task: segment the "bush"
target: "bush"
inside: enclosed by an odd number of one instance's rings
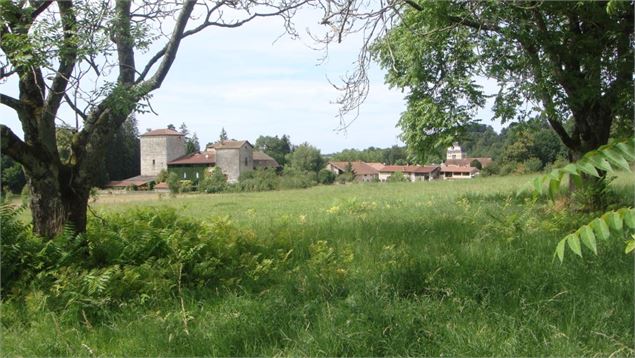
[[[178,175],[173,172],[168,174],[167,182],[169,189],[172,194],[175,194],[179,192],[180,188],[180,184]]]
[[[239,180],[239,190],[248,192],[257,191],[267,191],[279,189],[279,179],[275,169],[258,169],[242,174]]]
[[[541,170],[543,166],[543,164],[540,159],[539,159],[535,157],[531,157],[524,162],[524,172],[521,174],[529,173],[533,173],[537,172]]]
[[[162,169],[157,176],[155,180],[157,182],[155,183],[159,183],[166,182],[168,179],[168,173],[166,169]]]
[[[334,173],[327,169],[323,169],[318,172],[318,182],[321,184],[332,184],[335,180],[336,177]]]
[[[210,175],[206,175],[199,184],[198,189],[201,192],[212,193],[216,193],[225,191],[227,186],[227,179],[219,167],[215,167],[212,171]]]
[[[480,175],[485,176],[483,177],[494,175],[498,175],[500,171],[500,168],[498,164],[496,163],[491,163],[491,164],[485,167],[481,170]]]
[[[409,179],[405,177],[403,173],[399,171],[397,171],[387,178],[387,182],[405,182],[409,181]]]
[[[180,180],[179,187],[179,191],[183,193],[189,192],[193,191],[194,185],[193,187],[193,182],[190,180]]]

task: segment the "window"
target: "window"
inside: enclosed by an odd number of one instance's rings
[[[152,164],[154,167],[155,163],[155,159],[152,160]]]
[[[248,159],[246,156],[244,160],[244,165],[247,166],[248,166]]]
[[[183,174],[183,178],[186,179],[187,178],[187,174],[185,171]]]

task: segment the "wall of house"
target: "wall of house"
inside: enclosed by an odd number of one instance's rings
[[[185,144],[183,136],[142,136],[140,139],[140,175],[157,176],[162,169],[167,169],[167,162],[185,155]]]
[[[227,177],[229,183],[236,183],[242,173],[253,170],[253,153],[252,148],[246,144],[238,149],[216,149],[216,164]]]
[[[169,165],[168,169],[170,173],[176,173],[180,180],[190,180],[194,183],[198,183],[206,174],[211,168],[206,164],[188,164],[184,165],[175,164]]]

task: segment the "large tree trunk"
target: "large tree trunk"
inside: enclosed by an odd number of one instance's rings
[[[61,172],[53,169],[49,175],[37,177],[30,176],[29,181],[31,198],[30,202],[34,232],[42,237],[51,238],[60,233],[67,227],[78,233],[86,231],[87,217],[87,209],[90,186],[80,183]]]

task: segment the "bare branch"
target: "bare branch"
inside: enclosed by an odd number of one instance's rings
[[[38,159],[34,154],[32,148],[14,134],[7,126],[0,124],[0,148],[2,153],[17,161],[29,170],[32,170]]]
[[[76,101],[71,100],[71,99],[66,92],[64,95],[64,97],[66,102],[72,110],[84,120],[88,119],[87,118],[87,114],[78,108],[75,102]]]
[[[279,16],[296,9],[312,1],[310,0],[304,0],[294,3],[291,5],[278,8],[274,11],[263,13],[254,13],[244,19],[228,23],[220,21],[211,21],[211,16],[224,5],[228,2],[224,0],[217,3],[212,7],[207,10],[207,14],[204,21],[199,26],[183,32],[180,39],[182,39],[195,34],[211,26],[226,28],[236,28],[242,26],[251,21],[257,18],[262,18]],[[166,53],[170,43],[167,43],[165,47],[157,52],[148,62],[144,69],[140,74],[136,82],[139,83],[143,81],[151,69]]]
[[[19,100],[7,95],[3,94],[0,93],[0,104],[3,104],[15,110],[16,111],[22,110],[22,106]]]
[[[43,117],[44,121],[50,121],[54,120],[64,95],[71,75],[76,63],[77,55],[77,46],[75,42],[75,37],[76,19],[73,10],[73,3],[70,1],[62,1],[57,3],[60,10],[60,14],[64,36],[62,46],[60,53],[60,62],[54,78],[52,82],[50,90],[44,106],[44,112]]]
[[[49,0],[50,1],[44,1],[43,3],[38,5],[36,9],[32,12],[31,17],[32,20],[35,20],[37,17],[38,16],[48,8],[48,6],[52,4],[54,2]]]

